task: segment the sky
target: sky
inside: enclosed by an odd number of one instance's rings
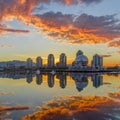
[[[67,55],[67,59],[68,63],[72,63],[74,61],[77,50],[82,50],[86,56],[88,56],[89,60],[89,64],[91,64],[92,56],[97,53],[104,56],[104,66],[109,66],[120,65],[120,10],[119,6],[120,4],[120,0],[0,0],[0,61],[21,60],[25,61],[29,56],[34,62],[37,56],[41,56],[46,64],[47,57],[50,53],[54,54],[57,63],[58,62],[60,53],[64,53]]]

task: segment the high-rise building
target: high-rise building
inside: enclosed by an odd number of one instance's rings
[[[48,68],[53,68],[54,66],[54,55],[53,54],[49,54],[48,57]]]
[[[41,57],[37,57],[36,60],[36,68],[42,68],[42,58]]]
[[[63,52],[60,56],[59,65],[59,67],[66,67],[67,58],[65,54]]]
[[[28,58],[27,61],[27,66],[25,66],[29,69],[31,69],[33,64],[33,62],[31,58]]]
[[[93,57],[92,63],[92,67],[95,69],[99,69],[99,70],[103,68],[103,57],[99,56],[101,55],[95,54]]]

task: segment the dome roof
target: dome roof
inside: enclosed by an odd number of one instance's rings
[[[76,57],[75,61],[78,62],[88,62],[88,58],[85,56],[81,50],[80,50],[76,53]]]
[[[80,69],[86,66],[87,66],[88,62],[88,60],[87,55],[86,57],[80,49],[76,54],[76,58],[72,65],[73,68],[78,68],[76,69],[80,68]]]
[[[37,60],[35,61],[43,59],[39,56],[35,59]]]
[[[76,53],[76,57],[83,54],[84,53],[80,50]]]
[[[75,61],[78,62],[88,62],[88,59],[85,55],[81,54],[83,55],[79,55],[77,56]]]

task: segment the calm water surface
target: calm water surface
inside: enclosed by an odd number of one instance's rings
[[[32,113],[36,110],[36,106],[40,106],[44,104],[46,102],[53,99],[55,97],[65,96],[80,95],[85,96],[89,95],[89,96],[93,95],[102,96],[108,96],[108,93],[120,92],[120,74],[96,74],[88,73],[90,74],[74,73],[57,73],[53,75],[50,73],[42,74],[38,75],[32,74],[8,74],[0,73],[0,106],[28,106],[31,108],[28,110],[9,111],[1,112],[1,117],[3,120],[7,118],[10,118],[14,120],[18,120],[20,117],[30,113]]]

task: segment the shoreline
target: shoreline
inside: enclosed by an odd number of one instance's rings
[[[14,69],[11,69],[7,70],[1,70],[0,72],[3,73],[3,72],[6,73],[17,73],[15,72],[20,73],[33,73],[38,71],[41,72],[48,72],[52,73],[61,72],[71,72],[84,73],[100,73],[98,72],[103,73],[107,73],[111,72],[109,73],[114,72],[112,73],[116,72],[114,73],[120,73],[120,70],[116,69],[112,70],[113,69],[109,70],[81,70],[77,69],[79,70],[67,69],[26,69],[22,70]]]

